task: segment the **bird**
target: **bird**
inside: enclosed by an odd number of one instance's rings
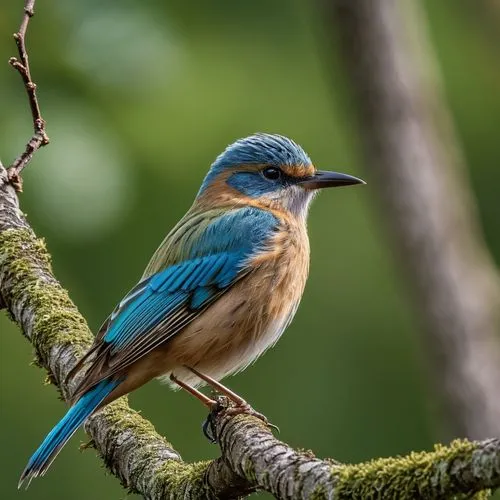
[[[244,411],[250,408],[244,399],[219,382],[225,377],[243,370],[278,340],[296,313],[308,277],[310,248],[306,224],[310,204],[316,194],[324,188],[364,184],[363,180],[348,174],[317,170],[303,148],[289,138],[277,134],[257,133],[231,143],[213,162],[191,207],[165,238],[153,255],[139,281],[119,303],[99,330],[91,347],[68,374],[67,380],[79,378],[69,402],[70,408],[30,458],[20,478],[19,486],[45,473],[65,444],[90,415],[121,396],[131,392],[154,378],[162,378],[174,388],[181,388],[191,393],[211,409],[215,401],[197,389],[205,383],[225,395]]]

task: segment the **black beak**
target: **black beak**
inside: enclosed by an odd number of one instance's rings
[[[335,172],[318,170],[313,176],[303,179],[297,183],[305,189],[312,190],[330,187],[335,187],[359,184],[366,184],[366,182],[356,177],[349,175]]]

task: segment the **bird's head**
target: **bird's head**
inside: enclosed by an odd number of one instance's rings
[[[217,203],[237,204],[246,202],[267,207],[289,211],[296,216],[305,217],[311,200],[320,188],[365,184],[362,180],[346,174],[317,170],[313,165],[309,157],[299,145],[284,136],[271,134],[258,133],[235,142],[216,158],[205,179],[198,194],[199,199],[212,200]]]

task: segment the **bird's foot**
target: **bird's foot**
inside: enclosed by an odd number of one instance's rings
[[[244,401],[242,404],[235,405],[228,407],[225,411],[226,414],[233,416],[241,414],[247,414],[255,417],[263,421],[267,425],[269,422],[266,416],[261,413],[254,410],[248,402]]]
[[[277,431],[279,434],[280,430],[279,427],[271,423],[266,416],[252,408],[250,404],[246,401],[242,403],[243,404],[228,407],[225,411],[226,414],[231,415],[245,414],[253,416],[261,420],[264,424],[272,429]]]
[[[279,433],[280,431],[279,427],[269,422],[268,418],[261,413],[253,409],[250,404],[245,401],[239,404],[231,404],[227,397],[221,396],[217,396],[209,414],[204,422],[202,427],[204,435],[213,443],[217,443],[216,419],[220,413],[223,413],[230,416],[235,416],[241,414],[251,415],[262,421],[265,425]]]

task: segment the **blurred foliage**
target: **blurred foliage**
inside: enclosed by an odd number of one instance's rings
[[[138,278],[155,247],[190,204],[211,161],[231,141],[259,130],[287,134],[304,146],[319,167],[332,167],[370,179],[370,163],[362,164],[353,112],[338,57],[330,51],[321,14],[307,0],[236,2],[216,0],[209,3],[153,0],[113,2],[65,0],[40,1],[28,34],[32,68],[52,144],[38,153],[26,172],[22,206],[39,235],[46,237],[57,275],[95,329]],[[429,448],[433,442],[451,438],[442,417],[419,337],[419,320],[388,244],[383,219],[377,211],[376,194],[368,187],[325,192],[313,206],[309,226],[312,250],[311,276],[297,318],[277,346],[254,365],[227,383],[281,427],[281,437],[294,446],[313,449],[319,456],[332,456],[341,461],[356,461]],[[464,148],[488,243],[496,258],[500,258],[499,214],[500,46],[491,18],[481,10],[488,2],[426,2],[430,31],[442,69],[447,95]],[[43,372],[29,366],[31,349],[4,315],[1,321],[0,406],[0,479],[4,498],[14,498],[18,475],[35,447],[66,410],[51,387],[43,387]],[[200,432],[205,410],[185,393],[173,393],[153,381],[130,398],[189,461],[218,455]],[[36,481],[22,499],[58,499],[123,498],[125,494],[115,479],[106,475],[92,450],[79,454],[78,442],[86,438],[81,431],[65,449],[46,478]],[[31,131],[29,111],[19,78],[5,62],[16,51],[10,36],[19,24],[23,1],[5,0],[0,7],[0,79],[1,96],[0,152],[6,164],[20,152]]]

